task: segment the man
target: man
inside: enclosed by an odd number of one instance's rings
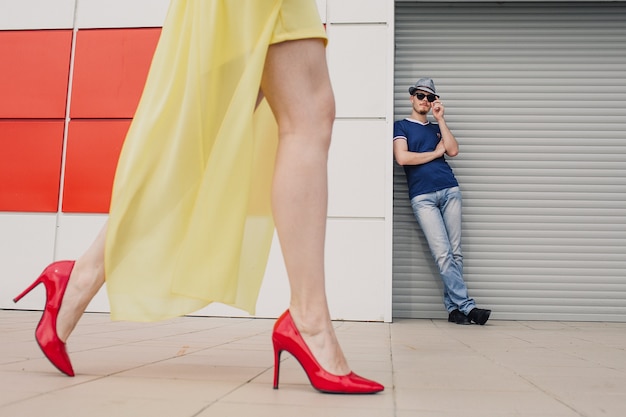
[[[477,308],[473,299],[469,297],[466,285],[463,278],[463,257],[461,249],[461,218],[462,200],[457,181],[444,156],[455,157],[459,151],[458,142],[447,126],[444,117],[444,107],[437,94],[433,80],[429,78],[420,78],[409,90],[412,107],[411,117],[394,122],[394,138],[393,142],[395,159],[405,170],[413,212],[425,236],[440,273],[444,286],[444,303],[449,314],[448,321],[458,324],[485,324],[489,318],[491,310]],[[437,124],[429,123],[427,116],[431,110]]]

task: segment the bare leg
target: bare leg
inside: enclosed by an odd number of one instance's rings
[[[320,363],[327,371],[339,375],[347,374],[349,369],[335,335],[327,305],[324,271],[324,247],[327,205],[327,160],[335,107],[325,57],[325,49],[321,40],[311,39],[278,44],[270,46],[262,83],[262,90],[272,108],[280,128],[280,138],[275,171],[273,198],[274,214],[289,277],[291,292],[290,309],[293,319],[310,349]],[[57,321],[57,334],[65,342],[89,303],[104,283],[104,246],[106,231],[106,225],[87,251],[75,263]]]
[[[327,214],[327,158],[335,112],[334,99],[328,72],[323,42],[319,39],[306,39],[271,45],[266,60],[261,88],[270,105],[279,125],[279,138],[272,197],[274,218],[285,261],[291,289],[290,312],[295,323],[313,354],[326,370],[337,375],[348,374],[350,370],[336,338],[330,318],[325,289],[324,262],[324,249]]]
[[[76,325],[91,300],[102,286],[105,280],[104,267],[104,249],[107,226],[105,225],[100,232],[92,244],[82,256],[76,260],[74,267],[71,273],[67,288],[65,292],[57,320],[57,334],[62,341],[66,341],[72,331]]]

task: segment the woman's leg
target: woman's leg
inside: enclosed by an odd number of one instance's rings
[[[105,282],[104,265],[104,247],[107,227],[105,225],[99,233],[95,240],[83,255],[77,259],[72,270],[68,284],[63,299],[57,319],[57,333],[60,339],[65,342],[74,328],[90,302]]]
[[[279,139],[272,196],[274,218],[291,287],[290,312],[295,323],[313,354],[327,371],[339,375],[347,374],[350,370],[336,338],[330,318],[325,289],[324,262],[324,249],[327,214],[327,159],[335,113],[334,99],[327,68],[324,43],[321,39],[304,39],[271,45],[266,60],[261,88],[271,107],[279,127]]]
[[[270,46],[263,75],[262,90],[270,105],[279,124],[280,138],[276,163],[273,196],[274,216],[289,277],[291,289],[290,312],[305,341],[322,366],[328,371],[338,375],[347,374],[349,369],[335,335],[327,305],[324,272],[324,248],[327,201],[327,159],[335,108],[325,57],[325,49],[321,39],[309,39],[281,43]],[[87,251],[77,260],[72,272],[57,321],[57,334],[65,342],[89,303],[104,283],[104,246],[106,231],[106,225]]]

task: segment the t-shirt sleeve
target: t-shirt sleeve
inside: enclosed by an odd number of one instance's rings
[[[394,129],[393,140],[395,140],[399,138],[407,138],[405,130],[404,125],[401,121],[398,121],[394,122]]]

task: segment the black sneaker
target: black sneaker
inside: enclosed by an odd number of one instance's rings
[[[467,325],[471,324],[471,322],[469,318],[459,310],[455,309],[449,313],[448,321],[451,322],[461,325]]]
[[[491,311],[492,310],[486,309],[475,308],[471,310],[467,316],[471,321],[476,323],[480,325],[484,325],[490,317]]]

